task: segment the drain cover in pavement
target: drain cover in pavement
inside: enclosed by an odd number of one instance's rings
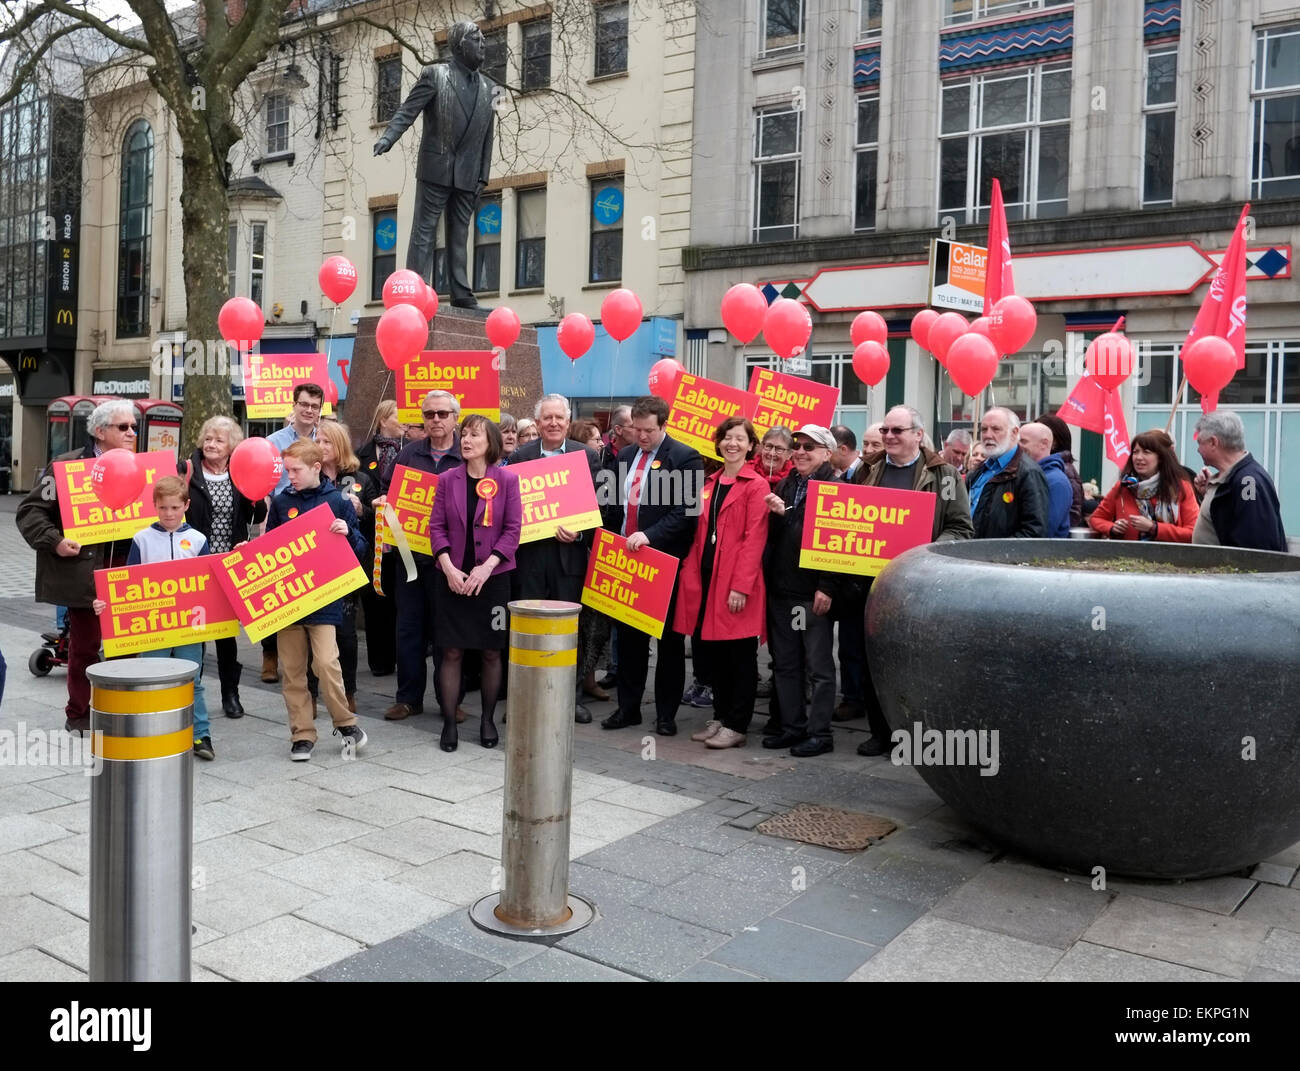
[[[844,851],[860,851],[866,849],[870,843],[881,839],[898,828],[891,821],[877,816],[809,805],[801,805],[788,813],[770,818],[757,826],[757,831],[765,834]]]

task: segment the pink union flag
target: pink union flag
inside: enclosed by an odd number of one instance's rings
[[[1233,346],[1238,370],[1245,367],[1245,336],[1247,309],[1246,286],[1246,223],[1250,208],[1249,202],[1243,206],[1235,231],[1221,265],[1211,281],[1209,291],[1184,342],[1184,349],[1196,339],[1209,335],[1220,335]],[[1202,396],[1201,409],[1207,414],[1217,408],[1218,396]]]

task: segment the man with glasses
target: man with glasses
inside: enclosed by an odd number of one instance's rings
[[[1019,441],[1020,420],[1016,414],[1004,407],[992,407],[986,411],[979,426],[980,442],[986,459],[968,473],[966,479],[975,538],[1043,538],[1048,535],[1050,500],[1048,485],[1040,468],[1024,451]]]
[[[324,390],[314,382],[303,382],[294,387],[294,406],[289,424],[268,436],[268,440],[281,454],[291,444],[301,438],[315,440],[324,402]],[[271,497],[288,487],[288,476],[283,472]]]
[[[925,431],[921,414],[910,406],[898,405],[889,410],[880,428],[885,454],[869,465],[864,465],[854,482],[863,486],[886,487],[936,495],[931,538],[936,542],[972,539],[973,531],[966,488],[957,470],[940,454],[923,446]],[[884,755],[891,749],[890,732],[873,685],[865,652],[866,637],[864,632],[864,696],[871,738],[858,746],[858,753],[865,756]],[[866,579],[866,591],[869,596],[871,580]]]
[[[100,622],[92,607],[95,596],[94,570],[125,566],[132,540],[84,546],[64,536],[52,464],[18,507],[16,519],[20,534],[37,553],[35,591],[37,601],[66,607],[69,627],[68,700],[65,710],[67,731],[83,733],[90,730],[90,686],[85,670],[98,662],[101,637]],[[86,419],[90,440],[85,448],[55,457],[55,462],[94,458],[111,449],[135,450],[137,427],[134,405],[113,399],[97,406]]]

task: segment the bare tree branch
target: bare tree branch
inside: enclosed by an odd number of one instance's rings
[[[16,69],[11,79],[9,90],[0,93],[0,108],[21,94],[29,86],[29,80],[39,64],[58,40],[81,29],[79,25],[68,25],[46,37],[35,50],[28,53],[27,57]]]
[[[56,12],[77,21],[83,26],[98,31],[102,36],[123,48],[133,51],[148,54],[151,50],[149,43],[116,30],[110,25],[81,7],[76,7],[64,0],[42,0],[35,10],[45,9],[43,13]],[[153,0],[132,0],[132,5],[148,3]]]

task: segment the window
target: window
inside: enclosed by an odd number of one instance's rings
[[[948,26],[990,18],[1004,17],[1028,10],[1047,6],[1047,0],[945,0],[944,25]]]
[[[624,183],[622,176],[593,179],[591,187],[591,225],[589,282],[594,283],[616,281],[622,278],[621,271],[623,247]]]
[[[878,141],[879,95],[869,95],[858,98],[854,231],[866,231],[875,229]]]
[[[768,56],[797,51],[803,48],[804,0],[760,0],[760,39],[762,43],[761,55]]]
[[[781,107],[760,109],[756,115],[754,150],[754,240],[760,242],[797,238],[800,158],[801,112],[788,106]]]
[[[1257,35],[1253,92],[1254,136],[1252,152],[1252,198],[1269,197],[1287,197],[1300,195],[1300,26],[1262,30]]]
[[[150,282],[150,252],[154,142],[151,127],[143,120],[136,120],[128,129],[123,146],[120,204],[117,329],[117,337],[137,337],[147,335],[150,329],[148,294]],[[16,293],[21,280],[15,282]]]
[[[954,215],[961,224],[987,220],[993,178],[1000,180],[1008,220],[1061,216],[1067,212],[1069,159],[1069,117],[1071,77],[1069,65],[1046,65],[1006,72],[989,73],[943,84],[940,139],[939,217]]]
[[[1172,204],[1177,64],[1177,45],[1171,45],[1147,50],[1144,104],[1143,205]]]
[[[266,265],[266,225],[262,223],[252,223],[251,228],[250,280],[249,296],[253,303],[261,307],[264,299],[265,269]]]
[[[381,301],[383,296],[382,290],[384,282],[396,268],[397,222],[397,210],[384,210],[372,213],[371,301]]]
[[[625,72],[628,68],[628,2],[602,4],[595,9],[595,77]]]
[[[401,104],[402,64],[400,55],[376,61],[376,118],[378,122],[385,123],[391,120]]]
[[[858,37],[860,41],[877,40],[881,38],[884,0],[859,0],[860,8]]]
[[[500,251],[502,220],[502,197],[498,194],[482,198],[477,209],[474,237],[473,275],[471,289],[478,293],[495,292],[500,289]]]
[[[549,88],[551,73],[551,21],[548,17],[523,24],[521,29],[523,45],[523,60],[521,76],[521,88],[526,91]]]
[[[541,288],[545,283],[546,188],[520,191],[516,194],[517,220],[515,289]]]
[[[266,120],[267,124],[266,147],[267,156],[289,152],[289,104],[288,95],[284,93],[272,93],[266,97]]]
[[[497,30],[484,34],[485,44],[485,58],[480,72],[495,83],[505,85],[507,78],[508,53],[506,29],[503,27]]]
[[[227,289],[228,299],[237,296],[237,267],[238,225],[232,222],[228,227],[227,260]]]

